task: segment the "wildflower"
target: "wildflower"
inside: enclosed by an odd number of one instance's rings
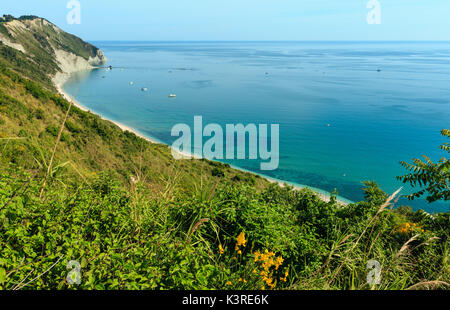
[[[287,279],[289,272],[288,268],[285,272],[284,277],[280,277],[280,280],[284,282],[287,282]]]
[[[221,244],[219,242],[219,254],[224,254],[224,250]]]
[[[255,262],[257,262],[258,261],[261,254],[260,255],[259,251],[258,251],[254,253],[255,257]]]
[[[245,247],[247,240],[245,238],[245,233],[243,230],[238,236],[236,239],[237,241],[236,247],[242,246],[241,245]]]
[[[280,255],[281,256],[276,256],[275,252],[269,251],[267,248],[263,253],[257,252],[253,253],[255,257],[255,262],[260,262],[261,269],[259,275],[261,279],[270,289],[274,289],[277,284],[278,275],[276,274],[276,270],[279,270],[280,266],[284,263],[284,258]],[[288,271],[286,271],[285,277],[279,276],[280,281],[286,282],[287,280]],[[257,273],[256,268],[253,273]]]
[[[407,222],[399,226],[397,229],[397,232],[405,234],[407,234],[413,231],[419,231],[424,232],[423,228],[416,223]]]
[[[279,267],[283,264],[284,260],[281,255],[280,257],[279,255],[279,258],[278,256],[275,262],[275,267],[277,271]]]
[[[233,284],[231,283],[233,282],[230,281],[226,282],[227,287],[228,286],[231,286]]]

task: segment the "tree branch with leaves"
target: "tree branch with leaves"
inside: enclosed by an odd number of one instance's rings
[[[402,161],[399,163],[411,173],[396,178],[404,183],[409,183],[413,187],[417,187],[418,184],[422,189],[410,195],[406,196],[409,200],[413,200],[422,196],[427,195],[426,200],[431,203],[440,200],[450,200],[450,162],[447,158],[443,157],[436,163],[429,159],[427,156],[423,155],[425,160],[423,161],[419,159],[414,159],[412,164]],[[445,143],[439,147],[445,152],[450,153],[450,143]],[[450,130],[445,129],[440,132],[445,137],[450,138]]]

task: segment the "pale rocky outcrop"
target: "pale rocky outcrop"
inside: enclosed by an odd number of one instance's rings
[[[10,47],[20,51],[24,53],[26,53],[25,49],[24,48],[21,44],[12,42],[7,38],[1,34],[0,35],[0,41],[4,44]]]
[[[57,48],[48,42],[53,50],[57,64],[60,70],[53,78],[53,81],[58,88],[66,81],[70,74],[75,72],[93,69],[106,63],[107,59],[101,50],[97,50],[95,56],[92,56],[87,59],[62,49]],[[4,24],[12,38],[8,38],[4,35],[0,33],[0,40],[4,44],[15,49],[27,54],[26,49],[19,43],[14,42],[19,32],[29,31],[32,30],[38,32],[42,30],[42,26],[51,26],[55,30],[57,34],[64,33],[60,28],[44,19],[38,18],[35,19],[22,21],[20,20],[13,20]]]

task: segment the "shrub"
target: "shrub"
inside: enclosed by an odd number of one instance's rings
[[[213,168],[211,172],[212,176],[217,177],[225,177],[225,174],[223,170],[219,168],[215,167],[216,168]]]

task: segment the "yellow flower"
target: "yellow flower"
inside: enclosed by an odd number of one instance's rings
[[[221,244],[219,244],[219,254],[224,254],[224,250]]]
[[[281,255],[280,257],[279,255],[279,258],[278,256],[275,262],[275,267],[277,271],[279,267],[283,264],[284,260]]]
[[[232,285],[232,283],[233,282],[229,281],[227,282],[226,283],[227,287],[228,286]]]
[[[245,247],[247,240],[245,238],[245,233],[243,230],[238,236],[236,239],[237,241],[236,247],[242,246],[241,245]]]
[[[240,255],[242,254],[242,251],[240,250],[239,249],[237,253]]]
[[[259,251],[258,251],[254,253],[255,257],[255,262],[257,262],[258,261],[261,254],[260,255]]]
[[[407,222],[401,225],[397,228],[397,232],[405,234],[408,234],[409,232],[416,231],[422,231],[423,233],[423,228],[416,223]]]
[[[288,268],[285,272],[284,277],[280,277],[280,280],[284,282],[287,282],[287,279],[289,272]]]

